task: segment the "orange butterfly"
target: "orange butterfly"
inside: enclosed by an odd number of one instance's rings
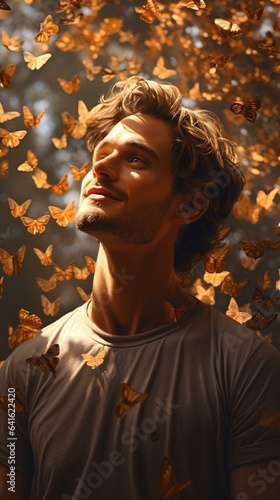
[[[43,291],[47,292],[54,289],[56,287],[57,281],[56,275],[54,274],[47,280],[44,279],[40,277],[35,278],[38,285]]]
[[[263,275],[258,277],[258,283],[263,290],[265,290],[271,288],[272,282],[271,284],[271,279],[269,273],[269,271],[265,271]]]
[[[279,430],[280,428],[280,411],[278,411],[270,415],[268,415],[260,408],[258,408],[256,414],[257,423],[263,427],[267,427],[272,430]]]
[[[194,10],[205,9],[206,7],[206,5],[204,1],[202,0],[181,0],[178,4],[179,7],[184,7],[190,8]]]
[[[32,150],[28,149],[27,152],[27,157],[26,161],[18,166],[17,169],[19,171],[30,172],[34,170],[37,167],[38,163],[38,159]]]
[[[32,200],[30,199],[26,200],[23,204],[19,205],[18,205],[16,201],[11,198],[8,197],[8,203],[11,211],[11,215],[16,218],[16,217],[20,217],[24,215],[29,207],[31,203]]]
[[[96,268],[96,261],[94,261],[91,257],[87,256],[84,256],[84,257],[86,264],[87,268],[90,273],[94,273]]]
[[[117,76],[121,79],[123,80],[124,79],[127,77],[127,71],[125,70],[114,70],[107,66],[106,66],[102,68],[102,73],[103,73],[101,78],[102,82],[106,83],[108,82]]]
[[[157,495],[162,497],[162,500],[168,500],[174,496],[185,488],[192,483],[190,480],[180,481],[175,481],[173,470],[171,465],[168,459],[165,456],[163,459],[161,468],[158,480],[156,482],[155,491]]]
[[[87,366],[89,366],[93,369],[97,368],[99,366],[103,363],[106,356],[108,352],[106,349],[100,351],[94,356],[91,355],[86,353],[81,355],[86,362]]]
[[[22,413],[25,401],[25,395],[20,391],[16,385],[14,383],[15,391],[13,394],[13,404],[15,405],[15,409],[16,413]],[[10,398],[6,396],[1,396],[0,399],[0,405],[3,409],[8,410],[9,404],[11,398]]]
[[[37,127],[40,123],[41,119],[43,116],[46,110],[46,108],[40,111],[37,115],[33,115],[33,114],[30,109],[26,106],[23,106],[24,124],[26,127],[31,128]]]
[[[74,24],[75,25],[79,23],[82,19],[84,14],[82,13],[75,14],[73,11],[67,11],[65,17],[60,17],[60,23],[64,25],[70,25]]]
[[[20,309],[19,313],[19,317],[20,323],[16,329],[9,327],[9,337],[8,341],[11,348],[17,347],[19,345],[33,337],[37,334],[39,330],[42,325],[42,321],[38,316],[34,314],[30,314],[26,309]]]
[[[77,286],[76,289],[78,292],[83,301],[85,302],[90,299],[91,294],[87,294],[81,287]]]
[[[47,181],[47,173],[42,170],[36,167],[35,174],[31,176],[37,188],[42,189],[40,188],[47,189],[51,186],[50,185]]]
[[[210,305],[214,305],[215,303],[215,289],[212,284],[211,286],[206,289],[199,283],[198,282],[195,286],[195,291],[194,289],[195,296],[196,298],[206,304]]]
[[[60,0],[60,4],[56,11],[58,13],[59,13],[63,12],[72,7],[77,8],[78,8],[81,6],[82,2],[82,0]]]
[[[160,56],[157,62],[155,67],[153,69],[153,74],[159,78],[160,79],[166,79],[176,74],[177,73],[175,70],[171,69],[167,69],[164,65],[164,60],[163,56]]]
[[[27,51],[24,51],[23,54],[24,61],[27,63],[27,67],[33,71],[33,70],[37,70],[41,69],[42,66],[45,65],[47,61],[51,58],[52,54],[48,53],[44,54],[41,55],[36,57],[31,53]]]
[[[49,315],[54,316],[58,313],[62,300],[62,298],[61,296],[56,299],[54,300],[56,301],[50,302],[49,300],[46,296],[42,295],[41,296],[41,302],[43,307],[43,311],[45,315]]]
[[[94,66],[93,62],[89,59],[90,60],[83,60],[82,63],[85,69],[86,76],[89,81],[93,81],[95,77],[95,75],[99,74],[102,68],[101,66]]]
[[[73,275],[73,271],[75,266],[75,262],[71,262],[64,270],[55,264],[53,264],[53,266],[55,273],[56,278],[60,281],[66,280],[70,280],[71,279]]]
[[[19,40],[19,36],[17,36],[10,38],[8,34],[3,29],[2,34],[2,40],[3,46],[5,46],[9,51],[14,52],[19,52],[21,49],[24,42]]]
[[[251,242],[243,239],[239,241],[240,244],[243,250],[249,258],[250,257],[254,259],[257,259],[263,256],[267,245],[268,240],[261,240],[258,242]]]
[[[73,165],[69,165],[69,168],[74,180],[78,181],[82,180],[89,171],[90,169],[90,162],[86,162],[79,168]]]
[[[67,147],[67,135],[65,132],[61,137],[61,138],[54,137],[53,136],[52,141],[54,145],[57,149],[62,149]]]
[[[241,324],[246,322],[247,321],[252,318],[252,314],[249,313],[244,311],[240,311],[238,305],[236,301],[233,297],[231,297],[228,308],[226,312],[226,315],[230,317],[236,321]]]
[[[0,136],[2,139],[2,144],[3,144],[8,147],[12,148],[17,147],[20,143],[20,141],[24,138],[27,133],[25,130],[21,130],[13,132],[9,132],[6,130],[2,128],[0,128]]]
[[[264,10],[264,8],[259,8],[256,10],[251,9],[251,8],[246,6],[245,9],[246,14],[249,20],[253,22],[258,22],[262,19]]]
[[[272,315],[267,317],[261,314],[261,312],[257,312],[246,324],[249,328],[256,330],[262,330],[266,328],[276,319],[278,315],[277,313],[273,314]]]
[[[126,382],[121,384],[121,396],[122,396],[121,400],[118,404],[115,409],[115,413],[118,418],[120,418],[124,416],[134,407],[136,403],[139,403],[143,401],[147,398],[148,394],[147,392],[139,392],[131,388]]]
[[[2,248],[0,248],[0,260],[3,265],[3,270],[4,272],[7,276],[16,275],[20,273],[22,268],[22,263],[24,259],[26,247],[26,245],[22,245],[17,251],[15,255],[10,255],[7,251]]]
[[[47,15],[43,21],[40,26],[40,31],[34,36],[33,40],[36,42],[43,43],[47,43],[52,35],[56,34],[59,30],[59,26],[53,23],[53,20],[51,15]]]
[[[26,226],[29,233],[33,235],[37,234],[35,233],[41,234],[45,231],[46,227],[45,227],[48,222],[49,222],[50,216],[48,215],[45,215],[41,216],[37,219],[33,219],[29,217],[24,216],[22,217],[21,218],[22,223]]]
[[[15,111],[13,111],[5,112],[3,106],[1,102],[0,103],[0,123],[3,123],[7,121],[15,118],[20,116],[20,113]]]
[[[61,195],[65,192],[69,190],[70,185],[68,179],[68,175],[66,172],[57,183],[53,185],[49,185],[48,188],[51,191],[55,194],[57,195]]]
[[[274,199],[277,193],[279,193],[279,186],[278,186],[272,190],[267,194],[263,191],[262,190],[258,191],[256,198],[256,201],[257,205],[265,209],[265,210],[269,210],[274,204],[275,206]]]
[[[0,164],[0,179],[6,179],[8,177],[9,173],[9,165],[8,160],[3,160]]]
[[[243,280],[237,283],[234,282],[231,273],[229,273],[224,279],[221,286],[221,290],[225,293],[230,295],[234,297],[237,297],[244,287],[249,283],[250,279]]]
[[[215,18],[214,21],[220,36],[225,39],[239,36],[242,32],[241,28],[236,24],[230,21],[225,20],[220,18]]]
[[[53,344],[47,351],[47,352],[39,356],[28,358],[25,361],[32,366],[39,368],[40,371],[45,373],[49,371],[56,377],[56,368],[59,362],[59,358],[58,356],[60,352],[59,344]]]
[[[10,64],[6,66],[0,71],[0,87],[10,88],[12,84],[12,78],[14,74],[16,67],[16,65],[14,64]]]
[[[56,221],[56,222],[59,226],[66,227],[69,221],[69,223],[73,223],[75,220],[75,202],[71,201],[65,208],[64,210],[54,206],[48,206],[49,212],[50,210],[51,215]]]
[[[278,298],[276,297],[265,297],[261,290],[258,288],[256,288],[253,294],[253,301],[254,303],[260,311],[266,315],[269,315],[274,310],[274,306],[278,300]]]
[[[256,111],[261,107],[261,102],[257,100],[256,100],[246,105],[239,102],[235,102],[231,105],[229,109],[236,115],[238,115],[242,114],[247,120],[254,123],[257,115]]]
[[[4,10],[5,11],[10,11],[11,9],[9,5],[3,0],[0,0],[0,9]]]
[[[172,304],[167,301],[163,301],[162,300],[167,320],[169,323],[176,322],[181,323],[181,322],[184,318],[186,312],[188,308],[188,305],[182,305],[178,307],[174,307]]]
[[[66,111],[61,113],[63,124],[64,122],[64,133],[71,135],[74,139],[79,139],[83,138],[86,132],[86,126],[78,120],[77,120],[68,112]]]
[[[205,282],[210,283],[214,286],[219,286],[224,279],[229,273],[228,271],[223,271],[224,267],[224,262],[227,255],[231,247],[227,247],[218,255],[217,259],[213,254],[208,254],[204,256],[204,262],[205,272],[203,278]]]
[[[77,279],[81,280],[81,279],[85,280],[90,274],[87,268],[88,267],[85,267],[81,269],[76,266],[75,266],[73,271],[74,273],[74,277]]]
[[[46,251],[44,252],[37,248],[33,248],[34,251],[43,266],[48,266],[52,265],[52,256],[53,244],[50,244],[46,249]]]
[[[140,15],[140,19],[150,24],[151,23],[157,18],[160,18],[162,11],[162,5],[158,2],[154,0],[147,0],[146,4],[141,7],[135,7],[135,9],[136,13]]]
[[[68,81],[64,79],[59,77],[57,78],[58,82],[64,91],[65,93],[70,94],[78,92],[80,90],[80,86],[81,80],[79,74],[75,74],[72,80],[70,81]]]

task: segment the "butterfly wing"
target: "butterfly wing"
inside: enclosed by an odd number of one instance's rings
[[[53,264],[52,258],[53,244],[50,244],[46,249],[46,251],[44,252],[39,249],[35,247],[33,249],[38,258],[43,266],[49,266]]]
[[[16,67],[16,65],[14,64],[9,64],[0,71],[0,87],[10,88],[12,84],[12,78],[14,74]]]
[[[144,401],[147,397],[149,393],[143,392],[139,392],[131,388],[126,382],[121,384],[121,389],[122,399],[118,404],[115,409],[115,413],[118,418],[125,416],[133,407],[137,403]]]
[[[186,487],[192,483],[189,480],[185,481],[175,481],[172,467],[168,459],[165,456],[163,459],[161,468],[158,479],[155,486],[155,491],[157,495],[162,497],[162,500],[168,500],[184,489]]]

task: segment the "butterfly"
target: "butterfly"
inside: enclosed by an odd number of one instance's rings
[[[235,102],[231,105],[229,109],[236,115],[238,115],[242,114],[245,118],[247,120],[254,123],[257,115],[256,111],[261,107],[261,102],[258,100],[256,100],[246,105],[239,102]]]
[[[265,297],[261,290],[258,288],[256,288],[253,294],[253,301],[254,303],[257,307],[263,314],[268,315],[274,310],[274,306],[278,300],[277,297]]]
[[[7,11],[10,11],[11,9],[9,5],[3,0],[0,0],[0,9]]]
[[[36,281],[38,285],[43,291],[47,292],[54,289],[56,287],[57,283],[57,279],[55,274],[54,274],[47,280],[40,277],[36,277]]]
[[[206,254],[204,257],[204,262],[205,272],[203,278],[205,282],[210,283],[214,286],[219,286],[224,279],[229,273],[228,271],[223,271],[224,267],[224,262],[227,255],[231,247],[227,247],[219,254],[216,259],[213,254]]]
[[[25,130],[21,130],[13,132],[9,132],[6,130],[2,128],[0,128],[0,138],[2,138],[2,144],[3,144],[8,147],[12,148],[17,147],[20,143],[20,141],[24,138],[27,133]]]
[[[96,261],[95,261],[89,256],[84,256],[84,257],[86,264],[87,268],[90,273],[94,273],[96,268]]]
[[[262,330],[268,327],[277,317],[277,313],[273,314],[270,316],[266,317],[263,315],[258,311],[248,322],[247,320],[246,326],[252,329],[257,330]]]
[[[61,195],[69,189],[70,185],[68,179],[68,175],[66,172],[57,183],[53,185],[49,185],[48,188],[50,191],[57,195]]]
[[[261,40],[258,42],[258,46],[263,49],[265,49],[269,51],[273,51],[277,50],[276,45],[276,41],[274,36],[272,32],[270,31],[265,32],[266,38]]]
[[[19,309],[19,318],[20,322],[16,330],[9,326],[9,337],[8,342],[10,347],[13,348],[32,338],[37,334],[39,330],[42,325],[42,321],[38,316],[34,314],[30,314],[30,312],[24,309]]]
[[[37,219],[33,219],[29,217],[24,216],[22,217],[21,218],[22,223],[26,226],[29,233],[33,235],[37,234],[35,233],[41,234],[45,231],[46,227],[45,227],[48,222],[49,222],[50,216],[51,215],[45,215],[41,216]]]
[[[102,73],[103,73],[101,78],[102,82],[106,83],[117,76],[121,79],[125,79],[127,76],[127,71],[125,70],[114,70],[107,66],[106,66],[102,68]]]
[[[205,9],[206,7],[206,5],[204,1],[202,0],[181,0],[178,4],[179,7],[185,7],[190,8],[194,10]]]
[[[221,286],[221,290],[225,293],[230,295],[236,298],[243,289],[250,281],[250,279],[243,280],[237,283],[234,282],[231,273],[229,273],[224,279]]]
[[[168,500],[176,495],[186,487],[191,484],[191,480],[180,481],[176,481],[174,477],[173,469],[168,459],[165,456],[162,461],[161,469],[159,474],[159,478],[157,479],[155,487],[155,491],[158,496],[161,496],[162,500]]]
[[[77,8],[78,8],[81,6],[82,2],[82,0],[60,0],[60,2],[59,6],[56,11],[58,13],[59,13],[63,12],[72,7]]]
[[[34,251],[38,258],[39,258],[40,262],[43,266],[48,266],[52,265],[53,261],[52,260],[52,256],[53,244],[50,244],[46,249],[46,251],[44,252],[37,248],[33,248]]]
[[[47,351],[47,352],[39,356],[28,358],[25,361],[32,366],[40,368],[39,369],[39,370],[45,373],[49,371],[53,374],[54,377],[56,377],[56,368],[59,362],[59,358],[58,356],[60,352],[59,344],[53,344]]]
[[[12,84],[12,78],[14,74],[16,67],[16,65],[14,64],[10,64],[6,66],[0,71],[0,87],[10,88]]]
[[[225,68],[231,57],[230,55],[223,55],[216,57],[209,55],[208,58],[210,68],[209,73],[213,74],[215,73],[217,68]]]
[[[264,290],[271,288],[272,282],[271,284],[271,279],[269,273],[269,271],[265,271],[263,275],[264,276],[259,276],[257,280],[260,287]]]
[[[63,124],[64,122],[64,133],[66,134],[70,134],[73,138],[78,139],[79,139],[83,138],[86,132],[86,126],[78,120],[77,120],[68,112],[66,111],[61,113]]]
[[[39,70],[42,66],[46,64],[47,61],[51,58],[52,54],[48,53],[35,57],[31,52],[25,51],[23,53],[24,60],[27,64],[27,67],[32,70]]]
[[[115,409],[115,415],[120,418],[126,415],[135,405],[135,404],[139,403],[143,401],[147,398],[148,394],[147,392],[139,392],[133,389],[124,381],[121,385],[121,396],[122,396],[121,400],[118,404]]]
[[[56,221],[56,222],[59,226],[66,227],[68,224],[68,222],[73,223],[75,219],[75,202],[71,201],[65,208],[64,210],[54,206],[48,206],[49,212],[50,210],[51,215]]]
[[[267,427],[272,430],[279,430],[280,428],[280,411],[278,411],[270,415],[268,415],[260,408],[258,408],[256,414],[257,423],[263,427]]]
[[[0,164],[0,179],[6,179],[8,177],[9,173],[9,165],[8,160],[3,160]]]
[[[19,36],[17,36],[10,38],[8,34],[3,29],[2,34],[2,40],[3,46],[7,48],[9,51],[14,52],[19,52],[21,49],[24,42],[19,40]]]
[[[106,349],[100,351],[94,356],[91,355],[86,353],[81,355],[86,362],[87,366],[89,366],[93,369],[97,368],[99,366],[103,363],[106,356],[108,352]]]
[[[214,21],[220,36],[225,39],[239,36],[242,32],[241,28],[236,24],[230,21],[225,20],[220,18],[215,18]]]
[[[85,280],[90,274],[90,273],[87,268],[88,267],[85,267],[81,269],[76,266],[75,266],[73,270],[74,274],[74,278],[82,280],[81,279]]]
[[[257,205],[265,209],[265,210],[269,210],[274,204],[274,199],[277,193],[279,193],[279,186],[277,186],[277,187],[273,189],[267,194],[262,190],[259,190],[256,197],[256,201]]]
[[[8,276],[15,275],[19,274],[21,271],[26,249],[26,245],[22,245],[17,251],[15,255],[10,255],[7,251],[2,248],[0,248],[0,260],[3,265],[3,269],[4,273]]]
[[[95,75],[99,74],[102,68],[101,66],[94,66],[94,65],[91,59],[87,59],[89,60],[83,60],[82,63],[85,69],[86,76],[89,81],[93,81],[95,77]]]
[[[188,304],[185,304],[178,307],[174,307],[172,304],[167,301],[162,301],[164,307],[166,318],[169,323],[176,322],[181,323],[184,318],[186,312],[188,308]]]
[[[57,149],[62,149],[67,147],[67,135],[65,132],[61,137],[61,138],[54,137],[53,136],[52,141],[54,145]]]
[[[2,104],[0,101],[0,123],[3,123],[7,121],[15,118],[20,116],[20,113],[16,111],[13,111],[5,112]]]
[[[201,284],[197,284],[195,287],[195,297],[199,300],[206,304],[210,305],[214,305],[215,303],[215,289],[212,284],[207,290]]]
[[[256,10],[251,9],[251,8],[246,6],[245,9],[246,14],[249,20],[253,22],[258,22],[262,19],[264,10],[264,8],[259,8]]]
[[[87,294],[80,286],[76,286],[76,289],[78,292],[83,301],[86,302],[88,300],[89,300],[91,294]]]
[[[75,264],[76,263],[72,262],[64,269],[61,268],[55,264],[53,264],[53,266],[55,273],[56,278],[60,281],[66,280],[70,280],[72,278],[73,274],[73,270],[75,266]]]
[[[89,171],[90,169],[90,162],[86,162],[79,168],[73,165],[69,165],[69,168],[72,176],[74,180],[78,181],[82,180]]]
[[[25,395],[20,391],[18,387],[14,384],[15,388],[15,390],[13,394],[13,403],[15,408],[15,412],[18,413],[22,413],[25,401]],[[9,404],[9,403],[11,399],[6,396],[0,396],[0,405],[3,409],[8,410]]]
[[[24,124],[26,127],[30,128],[37,127],[40,123],[41,119],[46,111],[46,108],[40,111],[37,115],[33,115],[33,114],[30,109],[26,106],[23,106]]]
[[[16,201],[11,198],[8,197],[8,203],[11,211],[11,215],[16,218],[16,217],[20,217],[24,215],[29,207],[31,203],[32,200],[30,199],[26,200],[23,204],[19,205],[18,205]]]
[[[46,296],[42,295],[41,296],[41,302],[43,307],[43,311],[45,315],[49,315],[54,316],[58,313],[62,300],[62,298],[61,296],[56,299],[52,302],[50,302],[48,298]]]
[[[56,34],[59,30],[59,26],[53,23],[53,20],[51,15],[47,15],[43,21],[40,26],[40,31],[34,36],[33,40],[36,42],[43,43],[47,43],[52,35]]]
[[[160,79],[166,79],[176,74],[177,72],[174,70],[165,68],[164,63],[164,58],[161,56],[160,56],[157,62],[155,67],[153,69],[153,74],[159,78]]]
[[[76,14],[72,11],[68,10],[70,11],[66,11],[66,13],[65,17],[61,17],[60,19],[60,23],[64,25],[75,25],[79,23],[83,18],[83,13],[80,13]]]
[[[27,152],[27,157],[26,161],[20,164],[17,168],[18,171],[29,172],[33,171],[37,166],[38,164],[38,159],[32,150],[28,149]]]
[[[37,188],[42,189],[40,188],[47,189],[48,189],[50,185],[47,181],[47,173],[44,171],[36,167],[35,174],[31,176]]]
[[[58,82],[65,93],[70,94],[78,92],[80,90],[80,86],[81,80],[79,74],[75,74],[71,81],[68,81],[64,79],[59,77],[57,78]]]
[[[147,0],[146,4],[141,7],[136,7],[134,8],[136,12],[136,13],[140,15],[140,19],[150,24],[151,23],[157,18],[160,18],[162,11],[162,6],[157,1],[153,0]]]
[[[243,239],[239,241],[240,244],[243,250],[246,254],[247,256],[252,258],[257,259],[263,256],[265,250],[269,249],[269,240],[261,240],[257,242],[251,242]]]
[[[252,318],[252,314],[249,313],[244,311],[239,311],[238,305],[236,301],[233,297],[231,297],[228,308],[226,312],[226,315],[230,317],[236,321],[241,324],[246,322],[247,321]]]

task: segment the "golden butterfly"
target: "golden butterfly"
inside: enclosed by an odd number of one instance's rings
[[[120,418],[126,415],[135,405],[135,404],[139,403],[143,401],[147,398],[148,394],[147,392],[139,392],[133,389],[124,381],[121,385],[121,401],[117,405],[115,409],[115,415]]]
[[[65,132],[61,137],[61,138],[54,137],[53,136],[52,141],[54,145],[57,149],[62,149],[67,147],[67,135]]]
[[[48,189],[50,185],[47,181],[47,173],[44,171],[36,167],[35,174],[31,176],[35,184],[38,189]]]
[[[235,102],[231,105],[229,109],[236,115],[242,115],[246,118],[245,119],[251,122],[255,122],[257,114],[256,111],[261,107],[261,103],[259,100],[255,100],[248,104],[243,104],[239,102]]]
[[[30,314],[30,312],[24,309],[19,309],[19,318],[20,322],[17,328],[9,327],[8,332],[9,330],[9,340],[8,338],[9,347],[13,348],[32,338],[37,334],[39,330],[42,325],[42,321],[38,316],[34,314]]]
[[[261,408],[258,408],[256,414],[257,423],[262,426],[268,428],[272,430],[279,430],[280,428],[280,411],[278,411],[274,413],[269,415],[264,412]]]
[[[181,491],[191,484],[191,480],[180,481],[176,481],[174,475],[172,466],[169,461],[165,456],[162,461],[161,469],[155,487],[155,491],[158,496],[161,496],[162,500],[168,500],[175,496]]]
[[[84,302],[88,301],[91,295],[90,292],[88,295],[80,286],[76,286],[76,290],[77,290],[80,296]]]
[[[39,369],[41,372],[46,373],[50,371],[55,378],[56,376],[56,368],[59,362],[59,358],[58,356],[60,352],[59,344],[53,344],[47,351],[47,352],[39,356],[30,357],[25,360],[28,364]]]
[[[8,177],[9,173],[9,165],[8,160],[3,160],[0,164],[0,179],[6,179]]]
[[[271,288],[272,285],[270,276],[269,271],[265,271],[263,275],[264,276],[259,276],[257,279],[259,285],[263,290],[267,290],[267,289]]]
[[[140,19],[150,24],[151,23],[157,18],[160,18],[163,8],[162,4],[161,4],[155,0],[147,0],[146,4],[141,7],[136,7],[134,8],[136,12],[136,13],[140,15]]]
[[[257,191],[256,201],[257,205],[265,209],[265,210],[269,210],[271,208],[275,205],[274,200],[275,196],[279,193],[279,186],[277,186],[277,187],[273,189],[267,194],[262,190]]]
[[[60,2],[59,6],[56,10],[57,13],[60,13],[65,11],[72,7],[77,8],[81,7],[82,3],[82,0],[60,0]]]
[[[74,180],[78,181],[82,180],[89,171],[90,169],[90,162],[86,162],[79,168],[73,165],[69,165],[69,168],[72,176]]]
[[[65,192],[69,190],[70,185],[68,179],[68,175],[66,172],[57,183],[53,185],[51,183],[48,187],[48,189],[52,192],[57,195],[61,195]]]
[[[96,268],[96,261],[94,261],[91,257],[86,255],[87,256],[84,256],[85,261],[87,268],[90,273],[94,273]]]
[[[19,274],[21,271],[26,249],[26,245],[22,245],[17,251],[15,255],[10,255],[7,251],[2,248],[0,248],[0,260],[3,265],[3,269],[4,273],[8,276],[15,275]]]
[[[16,111],[13,111],[5,112],[3,106],[1,102],[0,103],[0,123],[3,123],[9,120],[11,120],[15,118],[20,116],[20,113]]]
[[[30,234],[34,235],[38,233],[39,234],[43,234],[41,233],[45,232],[46,227],[45,227],[49,221],[50,217],[50,215],[44,215],[42,216],[41,216],[37,219],[33,219],[29,217],[24,216],[20,218],[22,222],[27,228],[27,230]]]
[[[39,249],[34,247],[33,249],[38,258],[43,266],[49,266],[53,264],[52,258],[53,244],[49,244],[45,251],[46,252],[44,252]]]
[[[75,203],[76,202],[72,201],[64,208],[66,209],[60,209],[59,207],[53,206],[48,206],[49,212],[50,210],[51,215],[59,226],[66,227],[69,223],[73,223],[75,220]]]
[[[13,132],[10,132],[2,128],[0,128],[0,138],[2,138],[2,144],[10,148],[12,148],[17,147],[20,143],[20,141],[24,138],[27,133],[25,130],[21,130]]]
[[[188,305],[186,304],[176,307],[171,304],[170,302],[166,301],[162,301],[165,312],[166,318],[169,323],[176,322],[180,323],[184,320],[185,314],[188,308]]]
[[[51,58],[52,54],[48,53],[40,55],[41,56],[35,56],[31,53],[27,51],[24,51],[23,54],[24,61],[27,63],[27,67],[33,71],[34,70],[38,70],[43,67],[50,58]]]
[[[73,271],[74,273],[74,277],[77,279],[81,280],[81,279],[85,280],[90,274],[90,273],[87,268],[88,267],[81,268],[81,269],[76,266],[75,266]]]
[[[209,285],[211,286],[206,289],[201,285],[197,284],[199,285],[196,285],[196,292],[195,294],[196,298],[206,304],[210,305],[214,305],[215,303],[215,289],[213,285]]]
[[[80,89],[80,85],[81,81],[80,76],[79,74],[75,74],[72,80],[68,81],[62,78],[58,77],[57,76],[57,80],[64,92],[68,94],[72,94],[73,92],[77,93]]]
[[[87,366],[90,366],[93,370],[102,364],[103,364],[105,358],[108,353],[108,350],[104,349],[100,351],[94,356],[86,353],[82,354],[81,355],[86,362]]]
[[[6,66],[0,71],[0,87],[10,88],[12,84],[12,77],[14,76],[15,68],[16,70],[16,65],[14,64],[10,64]]]
[[[56,275],[54,274],[47,280],[45,279],[40,277],[36,277],[36,281],[38,285],[43,291],[47,292],[54,289],[56,287],[57,281]]]
[[[8,197],[8,203],[10,208],[11,214],[15,218],[23,216],[26,212],[30,205],[32,201],[33,200],[29,199],[24,202],[20,205],[14,200],[13,199]]]
[[[179,7],[186,7],[195,10],[205,9],[206,7],[206,5],[204,1],[202,0],[180,0],[180,2],[178,4]]]
[[[9,51],[14,52],[19,52],[21,49],[24,42],[25,41],[20,41],[20,37],[18,36],[17,36],[10,38],[6,31],[3,30],[2,33],[2,40],[3,46],[7,48]]]
[[[237,24],[230,21],[225,20],[221,18],[215,18],[214,21],[218,31],[219,35],[224,39],[235,37],[241,35],[242,31],[240,27]]]
[[[23,106],[24,124],[26,127],[31,128],[37,127],[40,123],[42,118],[46,111],[46,107],[37,114],[35,116],[28,107],[29,106]]]
[[[59,26],[57,24],[53,23],[53,20],[51,15],[47,15],[43,21],[40,26],[40,31],[34,36],[33,40],[36,42],[43,43],[47,43],[52,35],[56,34],[59,30]]]
[[[77,120],[67,111],[61,113],[63,123],[64,125],[64,133],[71,136],[76,139],[80,139],[83,138],[86,132],[86,126],[78,120]]]
[[[127,70],[114,70],[107,66],[106,66],[102,68],[102,76],[101,78],[102,82],[106,83],[108,82],[117,76],[122,80],[126,79],[127,77]]]
[[[84,14],[80,12],[80,13],[75,14],[73,11],[69,10],[70,11],[66,11],[66,15],[60,18],[60,23],[64,25],[74,25],[78,24],[82,21]]]
[[[43,295],[41,295],[41,301],[43,309],[44,314],[47,315],[55,316],[59,311],[60,306],[62,301],[62,296],[61,296],[57,298],[52,302],[45,296]]]
[[[243,280],[237,283],[234,282],[231,273],[229,273],[224,279],[222,283],[221,288],[222,292],[230,295],[236,298],[246,285],[250,282],[250,279]]]
[[[22,413],[24,407],[25,401],[25,395],[20,391],[18,387],[14,384],[15,391],[14,394],[15,398],[13,399],[13,403],[15,408],[15,412],[18,413]],[[3,409],[8,410],[9,404],[9,402],[12,400],[6,396],[0,396],[0,405]]]
[[[167,69],[164,65],[164,58],[161,56],[160,56],[157,62],[155,67],[153,69],[153,74],[159,78],[160,79],[166,79],[176,74],[176,71],[172,69]]]
[[[56,264],[54,262],[53,266],[55,273],[56,278],[60,281],[66,280],[70,280],[71,279],[73,275],[73,271],[76,263],[72,262],[64,269],[61,268]]]
[[[38,164],[38,159],[32,150],[28,149],[27,152],[27,157],[26,161],[20,164],[17,168],[18,171],[29,172],[33,171],[37,166]]]
[[[204,262],[205,272],[203,278],[205,282],[210,283],[214,286],[219,286],[227,275],[229,274],[229,271],[223,271],[224,267],[225,259],[231,247],[226,247],[216,258],[213,254],[208,254],[204,256]]]
[[[252,314],[249,313],[245,311],[240,311],[238,305],[236,301],[233,297],[231,297],[228,308],[226,312],[226,315],[233,319],[237,322],[241,324],[246,322],[247,321],[252,318]]]

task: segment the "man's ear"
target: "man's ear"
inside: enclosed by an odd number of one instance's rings
[[[177,212],[174,219],[175,224],[189,224],[199,219],[207,210],[209,206],[209,198],[200,190],[196,188],[193,192],[189,193],[184,196],[184,200],[179,204]]]

